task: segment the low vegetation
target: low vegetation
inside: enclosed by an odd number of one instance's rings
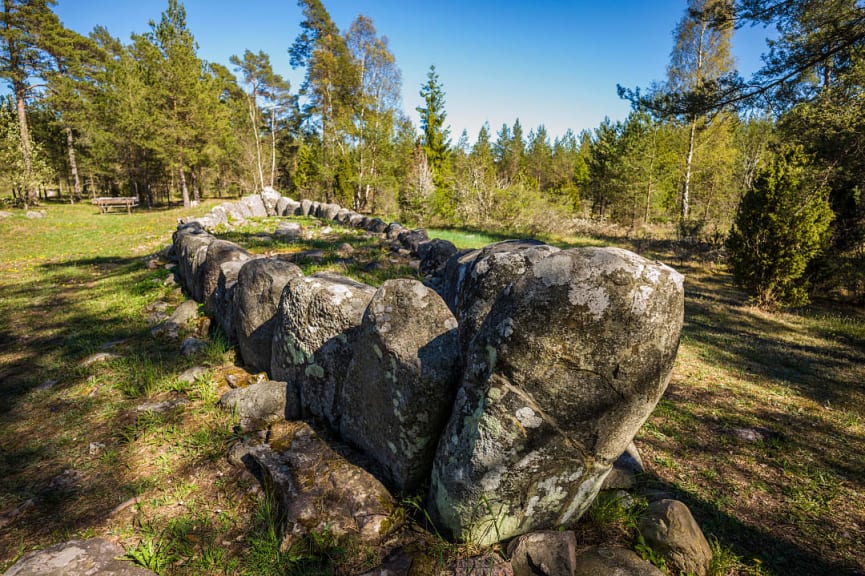
[[[145,268],[145,257],[166,245],[181,210],[141,211],[133,215],[98,215],[92,206],[48,205],[46,218],[29,220],[18,214],[0,221],[0,340],[0,451],[4,473],[0,479],[0,569],[5,569],[26,551],[76,537],[108,536],[124,545],[128,559],[162,574],[357,574],[380,561],[380,550],[360,549],[326,534],[314,534],[290,550],[280,550],[275,510],[251,475],[229,465],[225,455],[237,438],[231,416],[214,408],[228,375],[237,373],[234,354],[217,336],[199,355],[187,359],[177,353],[178,343],[151,338],[147,318],[156,299],[178,304],[183,296],[167,282],[169,270]],[[679,257],[669,243],[643,241],[637,245],[613,238],[617,244],[672,263],[687,276],[685,331],[670,388],[636,440],[648,469],[645,489],[678,497],[692,508],[716,551],[714,574],[853,574],[865,570],[860,544],[865,538],[865,323],[861,310],[819,302],[795,312],[771,313],[749,306],[725,269],[711,262]],[[322,251],[303,265],[307,273],[327,267],[374,284],[414,272],[399,262],[390,262],[388,250],[353,230],[323,230],[315,220],[301,222],[319,233],[316,240],[288,245],[261,235],[275,228],[275,220],[265,220],[222,235],[255,251]],[[639,541],[634,520],[645,500],[604,498],[574,528],[581,542],[619,541],[656,560],[654,552]],[[479,552],[442,542],[431,529],[417,554],[432,572],[446,560]],[[436,230],[432,233],[469,248],[500,239],[477,231]],[[394,512],[394,527],[407,520],[429,529],[417,499],[404,501]],[[192,382],[178,381],[178,374],[197,364],[208,370]],[[81,361],[99,350],[117,355],[83,367]],[[576,238],[574,244],[608,243],[610,239]],[[174,407],[160,412],[147,409],[167,401]],[[568,238],[550,240],[568,246]]]

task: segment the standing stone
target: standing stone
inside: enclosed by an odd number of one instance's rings
[[[385,232],[387,225],[384,221],[379,218],[372,218],[365,224],[365,229],[369,232],[380,234]]]
[[[230,343],[237,343],[234,325],[234,294],[239,273],[246,261],[231,261],[223,263],[220,267],[220,272],[213,298],[213,314],[218,325]]]
[[[310,215],[318,218],[322,218],[322,205],[320,202],[314,201],[311,210]]]
[[[682,574],[693,574],[697,576],[706,576],[712,557],[712,551],[702,531],[685,504],[677,500],[665,499],[650,504],[638,523],[638,527],[647,544],[664,557],[669,565]]]
[[[401,493],[411,492],[428,479],[438,439],[450,414],[455,393],[460,364],[456,320],[438,294],[414,279],[388,280],[376,291],[363,317],[350,367],[338,401],[339,429],[342,437],[356,445],[378,462],[390,483]]]
[[[260,194],[255,194],[244,197],[239,201],[247,205],[251,213],[251,217],[259,218],[263,218],[267,216],[267,210]]]
[[[228,241],[216,239],[210,243],[207,249],[205,260],[198,270],[196,281],[193,286],[192,296],[197,300],[204,303],[204,311],[209,316],[213,316],[215,309],[215,304],[213,297],[218,283],[221,265],[229,261],[245,262],[252,258],[251,254],[236,244]]]
[[[260,194],[261,199],[266,211],[267,216],[275,216],[279,215],[277,212],[277,206],[281,197],[280,193],[270,186],[265,186]]]
[[[438,291],[441,296],[453,313],[457,316],[459,300],[459,295],[468,273],[481,251],[477,249],[465,249],[457,252],[448,259],[444,266],[441,276]]]
[[[304,217],[308,217],[313,215],[312,212],[313,205],[312,201],[306,199],[302,199],[301,204],[300,210],[300,215]]]
[[[471,344],[465,372],[451,418],[440,442],[433,469],[429,501],[431,516],[445,532],[458,539],[488,544],[542,527],[562,525],[579,518],[596,496],[613,462],[625,449],[665,390],[677,351],[683,316],[683,277],[671,269],[621,249],[583,248],[558,252],[536,262],[530,272],[525,273],[499,295]]]
[[[228,213],[224,206],[219,205],[212,208],[210,213],[213,218],[220,224],[227,224],[229,220],[228,217]]]
[[[385,231],[385,235],[388,240],[396,240],[401,233],[407,230],[401,223],[396,222],[392,222],[387,225]]]
[[[199,269],[205,261],[208,247],[216,239],[209,234],[197,222],[180,226],[174,236],[175,253],[178,257],[177,271],[183,287],[189,295],[194,296],[196,292],[195,283]]]
[[[234,327],[241,356],[248,369],[255,372],[269,369],[271,361],[271,350],[273,331],[276,322],[274,318],[283,288],[293,278],[302,276],[302,271],[296,265],[277,258],[262,258],[247,262],[240,270],[234,296]]]
[[[350,216],[348,221],[348,225],[353,228],[362,228],[363,226],[364,216],[355,213]]]
[[[489,245],[481,250],[466,269],[462,282],[458,282],[458,291],[456,295],[456,308],[452,309],[460,324],[460,338],[463,349],[467,349],[468,345],[477,332],[486,315],[503,288],[531,270],[537,262],[559,251],[559,249],[534,240],[509,240]]]
[[[449,259],[458,252],[456,246],[452,243],[446,240],[437,238],[432,240],[421,242],[417,248],[417,252],[420,259],[419,271],[423,276],[438,275],[444,267]]]
[[[421,229],[405,230],[401,231],[397,236],[397,240],[402,247],[408,250],[413,254],[417,254],[419,245],[429,240],[427,233],[425,229],[419,228]]]
[[[331,203],[322,205],[322,218],[329,220],[335,220],[342,207],[335,203]]]
[[[95,538],[87,540],[75,540],[58,544],[49,548],[28,553],[5,572],[3,576],[90,576],[94,575],[107,576],[156,576],[156,573],[121,559],[125,554],[123,548],[103,538]]]
[[[345,208],[341,208],[334,218],[337,223],[341,225],[347,225],[348,222],[353,212]]]
[[[354,337],[365,310],[375,291],[371,287],[332,273],[318,273],[308,277],[294,278],[287,283],[280,299],[273,339],[273,350],[270,373],[272,378],[289,382],[289,403],[294,385],[305,415],[322,419],[332,426],[339,426],[334,409],[352,357]]]

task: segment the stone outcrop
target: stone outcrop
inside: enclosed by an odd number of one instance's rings
[[[353,357],[338,399],[337,410],[340,434],[377,461],[390,483],[401,493],[411,492],[428,479],[439,435],[449,416],[456,389],[459,366],[459,352],[456,320],[438,294],[416,280],[388,280],[376,291],[365,312],[354,344]]]
[[[308,277],[300,277],[290,280],[283,291],[279,304],[272,344],[271,377],[288,382],[296,388],[288,394],[296,396],[306,416],[322,419],[335,429],[339,428],[338,415],[334,410],[353,352],[353,341],[365,310],[375,291],[371,287],[332,273],[319,273]]]
[[[3,576],[91,576],[97,574],[103,576],[156,576],[156,573],[120,559],[126,552],[119,546],[100,537],[87,540],[75,540],[63,543],[41,550],[28,553],[5,572]]]
[[[429,500],[432,517],[451,537],[488,544],[539,528],[565,524],[580,517],[594,499],[614,460],[623,452],[666,388],[676,353],[683,316],[683,278],[673,270],[620,249],[583,248],[558,252],[535,262],[532,268],[500,293],[471,344],[462,381],[449,423],[441,439],[433,470]]]
[[[277,258],[263,258],[247,262],[239,271],[237,283],[234,292],[234,310],[233,325],[241,356],[249,371],[263,371],[270,369],[273,332],[276,323],[275,316],[283,289],[290,280],[302,276],[302,272],[296,265]]]

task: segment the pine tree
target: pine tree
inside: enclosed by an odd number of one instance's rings
[[[450,127],[446,125],[445,94],[434,65],[431,65],[427,75],[427,81],[421,86],[420,95],[424,99],[425,106],[417,107],[416,111],[420,114],[420,127],[423,134],[422,143],[436,187],[442,190],[446,185],[446,176],[448,172],[448,161],[450,149]]]

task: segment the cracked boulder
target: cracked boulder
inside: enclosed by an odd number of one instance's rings
[[[456,320],[437,293],[415,280],[388,280],[377,290],[365,312],[354,347],[353,358],[338,401],[339,427],[342,437],[359,447],[379,464],[389,483],[400,493],[411,492],[428,479],[439,436],[450,414],[458,380],[459,352]]]
[[[290,280],[283,291],[276,316],[272,345],[271,378],[289,382],[289,403],[293,396],[299,399],[304,416],[321,419],[338,431],[338,418],[335,406],[353,354],[353,342],[365,310],[376,290],[372,287],[332,273],[323,272]]]
[[[265,371],[270,368],[273,330],[276,323],[275,316],[283,288],[293,278],[302,276],[302,271],[296,265],[278,258],[261,258],[246,262],[239,271],[234,293],[233,310],[234,308],[233,327],[241,356],[247,368],[252,372]]]
[[[617,248],[583,248],[557,252],[540,260],[499,294],[472,341],[452,414],[439,444],[431,479],[429,506],[432,517],[442,530],[455,539],[489,544],[540,528],[566,524],[580,517],[596,496],[615,459],[619,457],[653,409],[667,385],[676,354],[683,318],[683,277],[670,268]]]
[[[252,255],[238,245],[228,241],[216,239],[210,243],[207,249],[204,261],[198,269],[196,280],[193,285],[193,296],[196,300],[204,303],[204,310],[207,315],[212,317],[215,312],[215,301],[213,297],[217,289],[222,264],[233,261],[244,262],[251,259]]]

